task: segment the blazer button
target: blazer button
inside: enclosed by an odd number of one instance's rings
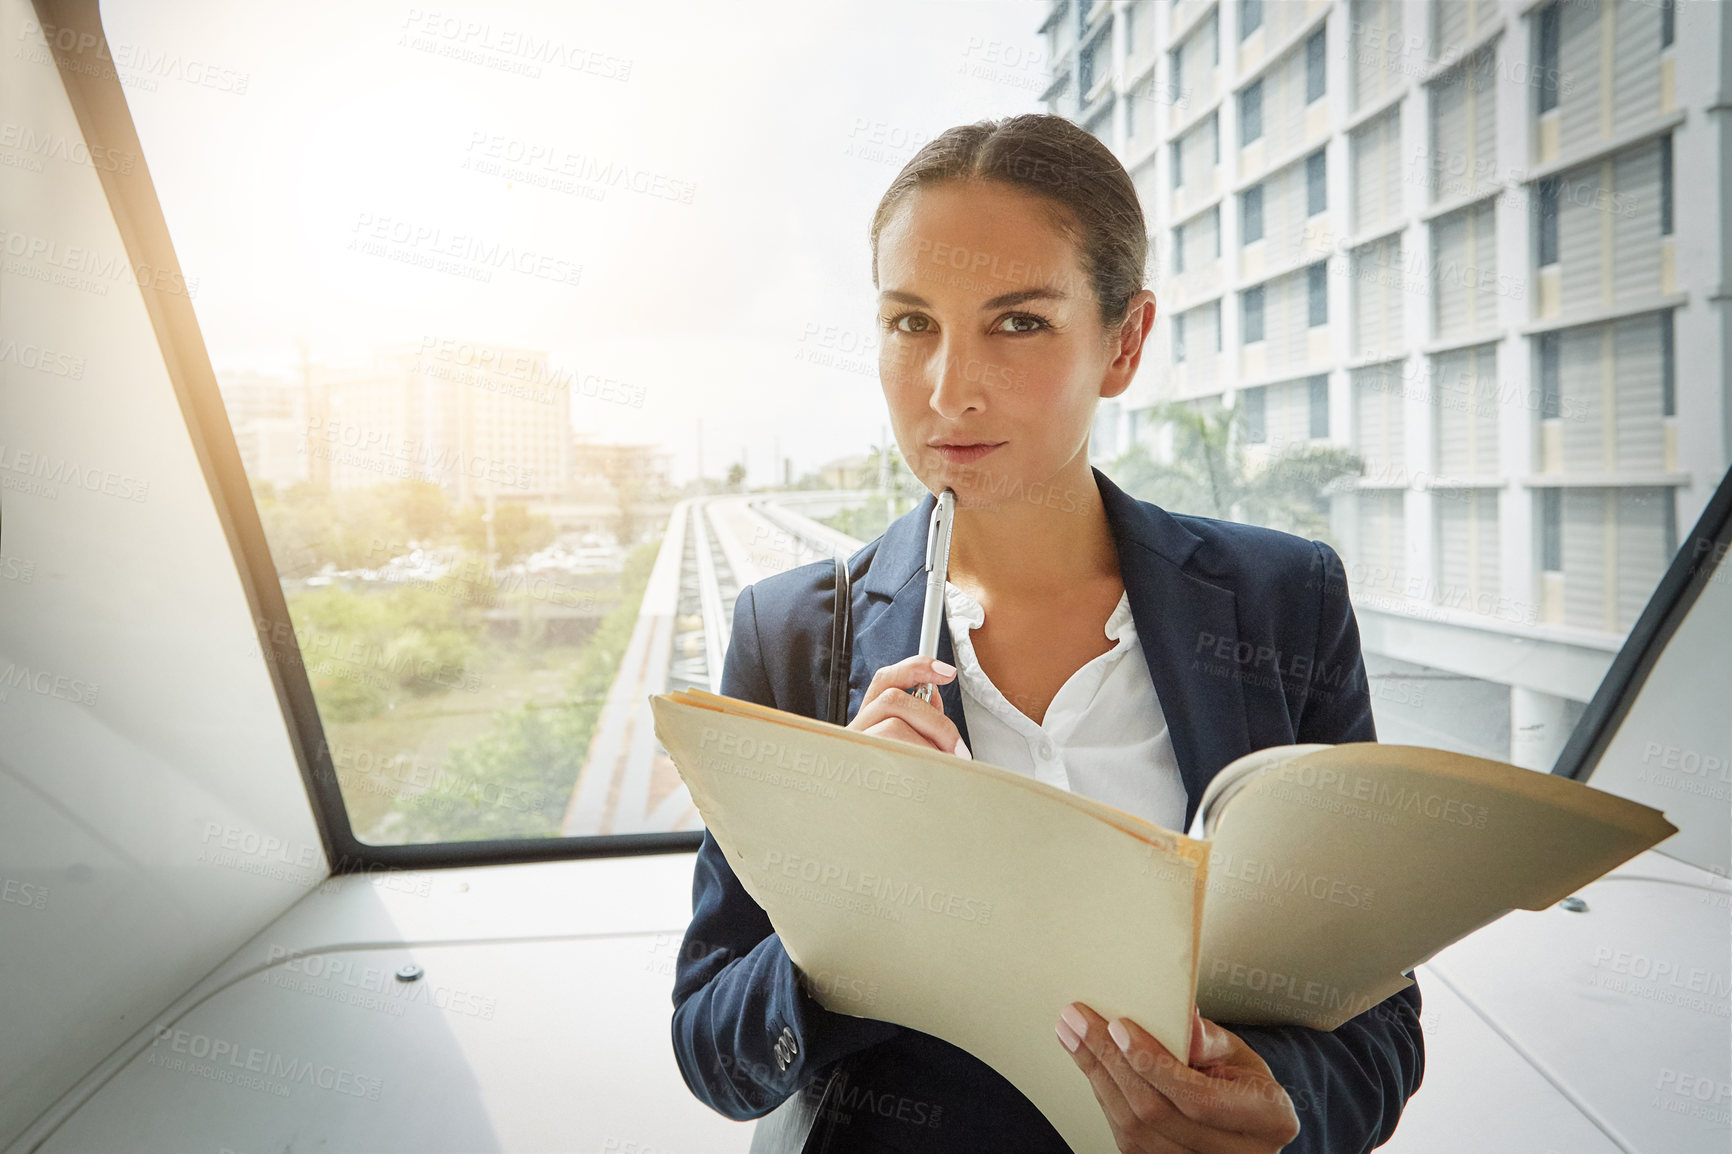
[[[774,1051],[779,1071],[785,1072],[790,1061],[798,1052],[796,1041],[790,1027],[785,1026],[780,1036],[774,1044]]]

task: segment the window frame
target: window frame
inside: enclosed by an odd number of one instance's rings
[[[362,843],[355,835],[299,643],[290,652],[263,645],[261,659],[272,681],[288,739],[331,876],[387,870],[432,869],[697,851],[703,842],[704,830],[398,844]],[[251,616],[261,636],[295,636],[282,586],[192,299],[183,293],[159,292],[151,295],[150,324],[214,513],[221,523]],[[182,269],[124,88],[114,70],[57,69],[75,115],[79,138],[89,151],[138,156],[147,161],[124,173],[98,168],[106,204],[131,264],[152,267],[178,281]],[[99,10],[90,20],[106,38]]]

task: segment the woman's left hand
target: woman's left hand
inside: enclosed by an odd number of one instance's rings
[[[1071,1038],[1081,1037],[1071,1056],[1090,1080],[1122,1154],[1163,1154],[1186,1151],[1227,1154],[1272,1154],[1297,1137],[1301,1128],[1292,1101],[1262,1058],[1235,1034],[1193,1012],[1189,1063],[1181,1062],[1160,1042],[1127,1018],[1110,1024],[1086,1005],[1076,1001],[1067,1007],[1068,1027],[1062,1018],[1058,1028],[1059,1040],[1069,1048]]]

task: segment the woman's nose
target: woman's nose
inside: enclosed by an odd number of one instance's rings
[[[984,373],[979,370],[981,362],[965,350],[949,348],[942,351],[937,362],[927,368],[931,385],[930,404],[933,410],[948,420],[954,420],[971,409],[984,409]]]

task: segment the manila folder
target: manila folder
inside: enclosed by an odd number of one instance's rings
[[[1115,1154],[1116,1143],[1089,1081],[1055,1037],[1054,1026],[1065,1004],[1081,1000],[1109,1020],[1128,1016],[1180,1057],[1188,1054],[1208,847],[1106,805],[990,765],[696,690],[651,697],[655,727],[709,829],[746,891],[764,910],[818,1003],[833,1011],[894,1022],[944,1039],[992,1066],[1037,1106],[1071,1148],[1084,1154]],[[859,991],[877,986],[871,1007],[859,1005]]]

